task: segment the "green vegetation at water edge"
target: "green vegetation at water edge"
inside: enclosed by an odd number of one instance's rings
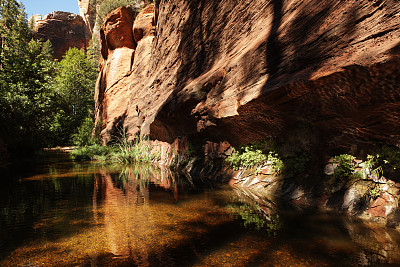
[[[92,160],[99,161],[124,163],[145,162],[150,163],[155,160],[158,160],[160,156],[159,153],[152,151],[152,148],[149,139],[145,137],[141,137],[132,142],[128,142],[124,137],[119,143],[108,146],[103,146],[96,144],[77,148],[71,152],[72,158],[77,161],[83,161]]]
[[[333,159],[334,163],[338,164],[334,171],[333,175],[337,178],[345,181],[350,178],[363,179],[379,179],[384,176],[394,181],[398,181],[400,173],[400,150],[398,147],[386,145],[375,151],[372,155],[368,155],[364,161],[360,164],[357,164],[354,156],[347,154],[342,154],[334,157]],[[379,190],[374,187],[369,190],[372,198],[374,198],[380,194]],[[355,167],[362,168],[357,170],[358,169]]]
[[[283,156],[277,144],[270,140],[266,140],[266,141],[250,144],[236,148],[232,155],[226,158],[226,162],[229,163],[232,168],[236,170],[241,169],[245,169],[267,165],[269,165],[275,173],[280,173],[288,177],[292,177],[305,171],[307,165],[310,161],[311,157],[308,152],[300,150],[288,156]]]

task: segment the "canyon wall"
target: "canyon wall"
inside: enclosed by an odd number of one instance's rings
[[[87,48],[90,39],[90,35],[87,30],[87,27],[83,19],[78,15],[67,12],[59,11],[55,11],[48,14],[42,19],[39,17],[32,17],[35,24],[33,35],[35,39],[39,39],[43,41],[50,40],[54,51],[53,57],[60,60],[67,50],[72,47],[83,48]]]
[[[95,25],[96,20],[95,13],[96,9],[95,6],[92,5],[96,3],[95,1],[85,0],[78,0],[78,4],[80,13],[80,15],[83,19],[85,23],[87,31],[92,34],[93,34],[93,30]]]
[[[361,153],[364,148],[379,143],[398,144],[400,135],[400,68],[400,3],[394,0],[328,1],[273,0],[269,1],[232,0],[216,1],[161,0],[147,7],[137,15],[135,11],[120,8],[109,15],[101,29],[103,63],[96,88],[96,121],[103,124],[101,135],[106,144],[123,129],[131,139],[141,133],[155,139],[171,143],[180,136],[196,142],[214,141],[226,141],[235,146],[264,139],[270,136],[279,138],[298,147],[313,145],[327,151],[341,149]]]

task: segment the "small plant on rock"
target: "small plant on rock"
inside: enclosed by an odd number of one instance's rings
[[[341,179],[347,178],[351,176],[354,173],[355,169],[354,163],[355,157],[351,155],[347,154],[341,154],[341,155],[334,157],[334,159],[338,164],[337,168],[334,171],[334,176]]]
[[[271,151],[270,151],[268,155],[268,161],[271,165],[272,170],[276,173],[280,173],[284,168],[284,163],[280,158],[280,157],[277,152]]]
[[[382,191],[379,186],[379,185],[374,184],[373,186],[372,184],[372,186],[368,188],[367,193],[373,200],[376,200],[381,195]]]
[[[383,175],[383,171],[382,166],[378,165],[377,157],[376,156],[368,155],[366,160],[364,161],[364,165],[362,169],[362,172],[363,178],[366,178],[370,176],[374,177],[379,178]]]

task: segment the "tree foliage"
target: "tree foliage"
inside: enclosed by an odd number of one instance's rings
[[[41,145],[44,139],[43,131],[46,127],[47,122],[46,117],[50,110],[50,82],[54,68],[54,64],[51,53],[51,46],[50,42],[42,43],[41,41],[31,40],[29,29],[24,11],[23,6],[14,0],[1,1],[0,18],[1,50],[0,59],[1,63],[0,76],[0,134],[10,146],[16,146],[24,140],[25,145]]]
[[[94,102],[93,98],[95,83],[97,75],[97,69],[86,55],[84,51],[76,48],[71,48],[57,65],[56,70],[56,75],[54,79],[53,90],[55,97],[54,101],[57,108],[54,113],[53,123],[51,129],[53,136],[57,137],[56,143],[65,145],[73,143],[71,139],[72,135],[77,133],[79,127],[85,122],[86,118],[92,116],[92,111],[94,106]]]
[[[75,48],[70,50],[60,62],[53,60],[51,43],[32,39],[23,5],[14,0],[0,0],[0,138],[7,143],[11,150],[29,149],[39,147],[71,144],[71,136],[78,132],[78,127],[91,115],[91,111],[94,105],[93,100],[93,93],[97,72],[94,60],[89,60],[84,52]]]

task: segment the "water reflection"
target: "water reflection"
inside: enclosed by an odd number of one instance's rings
[[[233,213],[239,215],[243,222],[243,226],[250,229],[254,228],[260,231],[265,231],[269,237],[276,237],[278,234],[282,226],[281,220],[279,214],[279,210],[274,201],[269,200],[267,196],[261,197],[256,194],[245,188],[235,188],[234,191],[237,195],[232,198],[228,207]]]
[[[0,189],[0,266],[38,265],[53,266],[67,265],[118,266],[263,266],[268,265],[321,266],[395,264],[400,264],[399,232],[334,214],[326,214],[304,211],[300,213],[298,209],[268,196],[260,196],[255,192],[221,186],[211,189],[198,188],[191,178],[174,175],[167,169],[160,169],[147,165],[123,167],[87,164],[75,165],[69,162],[56,162],[42,166],[33,174],[4,184]]]

